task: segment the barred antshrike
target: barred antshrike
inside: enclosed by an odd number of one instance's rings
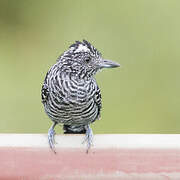
[[[120,65],[109,60],[103,59],[101,54],[90,43],[83,39],[83,42],[77,41],[69,47],[69,49],[62,54],[57,60],[56,64],[52,66],[46,75],[42,89],[41,93],[42,97],[42,102],[44,105],[45,111],[50,118],[54,122],[48,132],[48,138],[49,144],[51,149],[55,152],[54,142],[54,138],[55,132],[54,128],[58,123],[63,124],[64,133],[86,133],[85,140],[87,143],[87,153],[92,144],[93,137],[93,133],[90,127],[90,124],[100,117],[101,103],[101,95],[100,90],[98,86],[94,77],[97,71],[103,68],[114,68]]]

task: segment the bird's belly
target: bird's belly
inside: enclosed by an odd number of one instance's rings
[[[98,112],[98,108],[96,104],[93,99],[94,98],[86,100],[85,99],[81,99],[81,101],[73,100],[69,100],[66,98],[65,100],[61,99],[61,101],[57,100],[57,98],[52,99],[54,97],[51,97],[51,99],[47,104],[43,105],[45,106],[45,110],[48,115],[51,119],[53,121],[64,124],[69,125],[73,125],[71,124],[78,125],[85,125],[90,123],[96,120],[97,118]]]
[[[72,112],[71,110],[71,115],[73,122],[73,123],[80,124],[89,124],[91,122],[95,121],[97,119],[98,109],[92,98],[91,100],[81,106],[77,107],[76,106]]]

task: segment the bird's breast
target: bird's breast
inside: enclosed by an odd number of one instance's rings
[[[90,81],[87,82],[82,80],[77,81],[75,78],[71,78],[64,75],[65,76],[57,76],[59,75],[55,76],[54,77],[50,82],[50,86],[52,91],[52,93],[57,102],[61,103],[65,103],[71,105],[82,105],[86,103],[93,97],[95,92],[95,88],[94,84]]]
[[[49,94],[49,98],[46,104],[45,105],[45,109],[50,118],[62,123],[66,123],[66,124],[74,122],[75,123],[85,123],[94,121],[97,117],[98,113],[98,108],[95,102],[94,101],[94,97],[97,90],[97,86],[94,80],[89,81],[85,81],[81,80],[77,81],[75,78],[71,78],[65,75],[61,76],[56,73],[55,75],[51,76],[50,75],[51,79],[48,80]]]

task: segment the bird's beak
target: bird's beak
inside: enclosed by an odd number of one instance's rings
[[[100,62],[99,67],[102,68],[113,68],[118,67],[121,65],[117,63],[110,60],[102,59]]]

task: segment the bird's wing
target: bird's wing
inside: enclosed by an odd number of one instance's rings
[[[98,109],[98,113],[97,118],[98,120],[100,117],[100,112],[102,107],[101,98],[101,94],[100,89],[97,84],[97,89],[94,95],[94,100],[96,104]]]
[[[47,82],[47,78],[48,74],[47,72],[44,82],[43,86],[42,84],[41,95],[42,103],[45,103],[47,101],[49,94],[49,92]]]

